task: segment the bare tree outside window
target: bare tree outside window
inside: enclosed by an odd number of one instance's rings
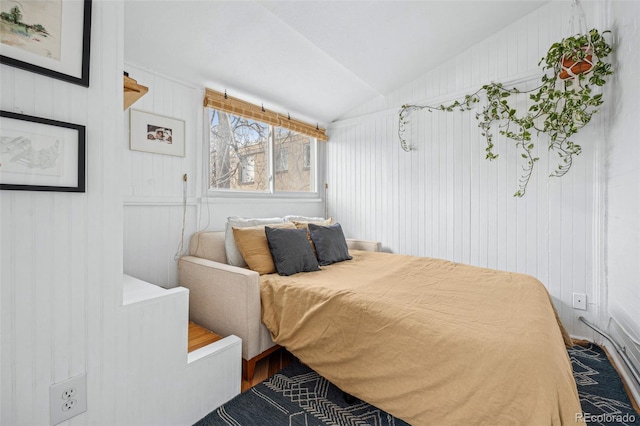
[[[281,161],[284,159],[286,163],[285,173],[276,173],[275,178],[275,191],[302,192],[309,192],[315,190],[311,188],[311,171],[309,167],[305,167],[305,144],[309,144],[311,138],[287,129],[276,127],[274,133],[274,146],[275,152],[281,155],[275,159]]]
[[[239,179],[242,184],[254,183],[255,179],[255,159],[253,155],[247,155],[240,158],[241,169],[239,167],[240,177]]]
[[[210,109],[210,189],[225,189],[259,191],[265,191],[269,190],[268,152],[269,126],[266,124]]]
[[[210,136],[210,178],[209,187],[213,190],[256,191],[265,192],[270,190],[270,179],[273,179],[275,192],[315,192],[314,174],[315,170],[315,156],[311,154],[316,142],[312,138],[281,127],[274,127],[262,122],[244,118],[209,108]],[[268,169],[271,162],[275,170],[274,174]],[[273,162],[269,161],[270,152],[273,152]]]

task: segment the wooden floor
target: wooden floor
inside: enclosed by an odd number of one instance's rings
[[[242,380],[241,385],[241,391],[243,392],[275,374],[283,368],[295,361],[296,359],[293,355],[284,348],[280,348],[265,358],[257,362],[253,379],[249,381]]]
[[[257,362],[253,379],[249,381],[242,380],[241,385],[241,391],[243,392],[261,382],[296,360],[294,356],[283,348],[281,348],[263,359]],[[193,351],[223,338],[190,320],[188,331],[188,353]]]

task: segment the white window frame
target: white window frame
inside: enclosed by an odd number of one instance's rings
[[[207,177],[205,181],[204,195],[209,199],[222,198],[255,199],[284,199],[293,201],[297,199],[305,201],[316,199],[320,199],[320,190],[319,186],[320,174],[320,158],[317,138],[309,136],[310,154],[310,162],[315,165],[310,172],[310,187],[312,190],[307,192],[285,191],[276,191],[274,187],[275,186],[274,141],[274,129],[276,126],[266,123],[269,128],[268,149],[269,176],[268,177],[269,183],[267,191],[251,190],[222,189],[210,188],[208,183],[210,179],[211,170],[209,164],[210,137],[209,120],[209,108],[205,106],[203,114],[204,118],[203,122],[205,143],[203,144],[204,156],[204,162],[203,166]]]

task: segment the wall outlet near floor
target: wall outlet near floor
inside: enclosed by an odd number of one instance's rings
[[[50,413],[51,425],[56,425],[81,413],[87,411],[87,394],[86,373],[49,386],[50,388]]]
[[[573,293],[573,308],[581,310],[587,310],[586,294]]]

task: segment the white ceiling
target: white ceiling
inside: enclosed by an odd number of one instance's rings
[[[195,85],[219,90],[279,112],[290,112],[291,116],[325,125],[365,102],[387,94],[423,74],[441,62],[450,58],[550,1],[507,0],[499,1],[222,1],[129,1],[125,3],[125,62]]]

